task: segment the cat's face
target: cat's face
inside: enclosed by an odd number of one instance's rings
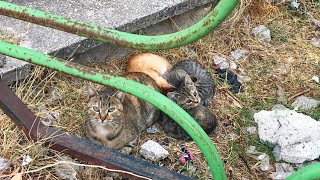
[[[184,109],[188,109],[193,108],[199,105],[201,100],[195,85],[191,78],[187,75],[185,77],[183,86],[179,89],[175,91],[167,93],[167,97],[175,102]]]
[[[125,95],[123,92],[119,91],[114,94],[110,94],[112,95],[101,93],[100,95],[96,94],[89,98],[89,100],[87,106],[87,112],[90,123],[100,126],[112,125],[121,123],[121,121],[123,114],[123,109],[122,102]]]

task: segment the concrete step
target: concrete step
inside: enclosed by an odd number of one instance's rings
[[[195,8],[212,2],[212,0],[155,0],[151,1],[145,0],[67,0],[63,1],[57,0],[44,0],[34,1],[28,0],[24,1],[16,0],[7,1],[24,6],[41,10],[66,17],[111,28],[129,32],[135,32],[174,16],[187,12]],[[104,44],[99,42],[74,35],[67,33],[11,18],[0,16],[0,30],[10,34],[18,40],[19,45],[25,47],[62,58],[66,59],[75,54],[83,54]],[[18,79],[24,78],[30,66],[24,62],[15,60],[12,58],[7,58],[7,64],[2,68],[0,68],[0,73],[7,84],[11,83]]]

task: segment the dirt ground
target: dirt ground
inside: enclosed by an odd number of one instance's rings
[[[269,110],[276,104],[280,103],[290,108],[291,104],[298,95],[304,95],[320,100],[320,85],[311,79],[314,75],[320,76],[320,49],[313,45],[310,40],[314,37],[320,39],[320,25],[315,23],[314,19],[320,20],[320,0],[297,1],[301,4],[298,9],[292,8],[289,3],[274,5],[268,3],[263,0],[241,0],[240,4],[230,18],[221,26],[204,38],[186,47],[171,50],[154,52],[165,57],[173,64],[178,61],[186,59],[191,49],[197,54],[196,60],[205,66],[214,78],[216,86],[216,94],[209,108],[218,116],[219,126],[215,132],[209,135],[216,147],[224,163],[228,179],[271,179],[270,175],[275,169],[275,160],[272,153],[272,148],[260,142],[257,134],[249,134],[246,129],[252,126],[257,126],[253,119],[253,113],[262,110]],[[39,67],[35,67],[32,73],[27,79],[12,86],[12,88],[34,113],[40,117],[45,118],[48,111],[55,116],[51,120],[51,125],[65,131],[84,137],[83,121],[85,116],[84,103],[82,97],[85,81]],[[7,174],[21,172],[25,172],[23,177],[27,179],[33,179],[40,176],[46,179],[62,179],[57,175],[57,167],[40,168],[63,159],[63,154],[49,149],[42,146],[43,142],[32,142],[28,140],[21,130],[17,128],[5,114],[0,111],[0,156],[8,160],[12,167],[5,172],[0,173],[0,178]],[[140,145],[150,139],[161,143],[167,137],[170,143],[166,148],[170,154],[168,158],[157,163],[157,164],[198,179],[212,179],[210,170],[201,152],[193,141],[178,141],[165,135],[157,124],[160,133],[154,134],[143,133]],[[213,56],[218,55],[230,59],[231,51],[245,49],[247,53],[245,57],[237,61],[238,68],[232,71],[236,74],[251,77],[250,81],[243,83],[244,93],[231,93],[230,86],[225,79],[221,79],[215,74]],[[258,161],[249,157],[246,152],[249,146],[255,146],[259,152],[263,152],[269,155],[272,168],[266,172],[260,170]],[[77,179],[106,179],[110,174],[99,168],[75,168]],[[90,66],[102,69],[109,73],[121,75],[126,65],[126,60],[114,60],[105,64],[90,64]],[[270,43],[264,42],[251,34],[252,29],[259,25],[264,25],[270,29],[272,39]],[[195,157],[194,162],[183,165],[179,165],[179,158],[183,155],[180,149],[180,145],[184,145]],[[320,109],[318,108],[304,113],[318,120],[320,119]],[[30,155],[32,162],[22,167],[23,155]],[[133,150],[133,155],[140,158],[138,147]],[[56,93],[55,98],[50,95],[53,89]],[[34,170],[33,174],[26,172]]]

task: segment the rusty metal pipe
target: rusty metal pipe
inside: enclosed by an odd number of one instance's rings
[[[12,119],[17,126],[23,129],[28,138],[37,141],[41,141],[46,140],[45,144],[52,149],[62,152],[74,158],[85,161],[91,164],[105,166],[109,168],[131,172],[135,174],[153,179],[191,179],[191,178],[167,169],[145,161],[137,159],[130,155],[123,154],[116,150],[92,143],[92,142],[50,127],[46,126],[37,119],[37,118],[28,108],[4,83],[0,82],[0,107],[7,115],[11,119]],[[133,176],[129,174],[121,174],[125,177],[130,177],[130,179],[141,179],[141,177]]]

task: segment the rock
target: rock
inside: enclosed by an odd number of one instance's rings
[[[7,161],[7,160],[1,157],[0,158],[0,172],[6,170],[10,168],[10,165]]]
[[[254,36],[259,37],[261,41],[268,43],[272,42],[271,41],[271,32],[268,28],[263,25],[260,25],[252,29],[252,33]]]
[[[320,84],[319,76],[313,76],[312,79],[314,81],[319,84]]]
[[[229,66],[229,62],[227,62],[227,60],[223,57],[216,55],[212,57],[214,58],[213,59],[214,63],[220,67],[220,69],[227,69]]]
[[[249,127],[248,126],[247,131],[249,134],[253,134],[256,133],[257,129],[256,127]]]
[[[62,179],[66,179],[70,180],[77,179],[77,172],[80,171],[80,167],[72,164],[64,163],[62,164],[58,164],[54,169],[57,175]],[[75,161],[71,158],[67,156],[62,156],[58,158],[62,161],[74,162]]]
[[[292,104],[292,106],[295,110],[299,110],[298,109],[306,111],[317,107],[320,105],[320,101],[318,101],[314,99],[304,96],[302,96],[298,97]]]
[[[299,8],[300,4],[297,0],[293,0],[292,2],[291,0],[291,7],[297,9]]]
[[[294,163],[302,163],[305,161],[310,161],[315,159],[320,156],[320,123],[314,119],[301,113],[297,113],[296,111],[282,107],[280,108],[276,108],[271,111],[266,111],[264,110],[254,114],[254,119],[258,126],[258,134],[261,141],[269,143],[274,146],[275,146],[273,152],[277,160],[283,160],[287,162]]]
[[[146,130],[148,134],[155,134],[159,131],[158,130],[155,126],[150,126],[152,127],[147,128],[147,130]]]
[[[24,155],[22,161],[22,166],[23,166],[27,165],[31,163],[33,159],[28,155]]]
[[[6,56],[0,54],[0,68],[4,67],[4,66],[6,63]]]
[[[311,44],[318,48],[320,48],[320,39],[314,38],[313,37],[310,41]]]
[[[168,151],[164,149],[161,145],[154,141],[150,140],[148,140],[148,141],[143,144],[142,144],[141,148],[139,152],[145,159],[148,159],[152,161],[156,162],[165,158],[169,155]]]
[[[249,53],[245,50],[242,49],[240,50],[231,51],[231,57],[236,61],[242,58],[245,58],[247,53]]]

